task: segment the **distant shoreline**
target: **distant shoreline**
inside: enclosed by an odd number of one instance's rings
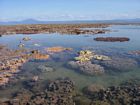
[[[77,35],[82,34],[88,34],[92,35],[97,34],[103,34],[107,32],[110,32],[110,30],[106,28],[112,25],[140,25],[140,23],[109,23],[111,24],[105,23],[100,23],[96,24],[98,23],[92,24],[82,24],[78,23],[80,24],[31,24],[15,25],[0,25],[0,34],[1,36],[4,35],[21,34],[35,34],[46,33],[48,34],[53,33],[68,34],[72,35],[73,34]],[[92,30],[84,29],[84,30],[81,28],[98,28],[96,29]]]

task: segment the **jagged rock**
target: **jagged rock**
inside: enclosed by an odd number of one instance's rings
[[[12,98],[14,99],[8,100],[5,101],[7,102],[0,102],[1,105],[5,104],[3,103],[8,103],[5,105],[75,105],[75,103],[73,99],[75,94],[74,91],[74,85],[73,81],[72,81],[68,79],[60,79],[49,83],[46,88],[46,89],[41,90],[43,89],[39,88],[37,89],[42,89],[37,91],[32,91],[32,87],[33,89],[36,83],[39,83],[37,82],[32,82],[35,83],[34,85],[31,86],[29,90],[22,90],[15,95],[16,96]],[[39,84],[38,86],[40,86]]]
[[[102,90],[102,89],[97,92],[92,92],[95,94],[86,94],[91,100],[92,98],[92,104],[90,105],[95,105],[93,104],[99,105],[103,105],[101,104],[106,105],[128,105],[126,104],[131,105],[139,105],[140,103],[140,90],[139,85],[135,86],[130,86],[124,85],[126,86],[117,86],[119,87],[112,86],[104,90]]]

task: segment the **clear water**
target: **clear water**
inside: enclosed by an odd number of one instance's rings
[[[82,74],[71,69],[66,66],[68,62],[72,60],[75,55],[77,51],[84,49],[91,49],[98,53],[103,54],[114,56],[120,56],[125,58],[126,57],[134,59],[137,59],[137,61],[140,65],[140,56],[135,56],[135,57],[126,54],[130,51],[136,50],[140,50],[140,26],[130,25],[118,25],[116,26],[112,26],[105,29],[110,29],[113,31],[105,34],[91,35],[61,35],[57,33],[53,34],[45,34],[27,35],[33,40],[25,42],[24,43],[26,48],[43,50],[44,48],[56,46],[69,47],[74,49],[72,52],[66,53],[55,54],[53,58],[55,58],[48,61],[42,61],[34,62],[36,61],[31,61],[23,65],[23,70],[19,73],[17,77],[18,77],[17,81],[15,82],[10,86],[4,89],[0,89],[0,96],[1,98],[5,98],[10,97],[13,93],[17,91],[23,87],[23,82],[26,81],[30,80],[34,75],[39,75],[39,76],[42,80],[46,80],[50,79],[51,80],[62,77],[68,77],[75,81],[76,89],[80,90],[87,85],[97,83],[95,84],[100,84],[106,87],[109,86],[114,85],[118,85],[125,81],[132,79],[140,79],[140,67],[135,67],[131,70],[126,72],[121,72],[105,73],[104,75],[96,76],[90,76]],[[4,44],[13,49],[17,49],[20,42],[25,35],[14,35],[4,36],[0,37],[0,44]],[[129,37],[131,41],[127,42],[97,42],[93,40],[95,37],[99,37],[101,36],[106,37],[110,36],[114,37],[118,36],[123,37]],[[38,73],[37,67],[42,64],[46,64],[53,67],[56,71],[52,72],[40,73]],[[40,46],[34,46],[35,43],[40,44]]]

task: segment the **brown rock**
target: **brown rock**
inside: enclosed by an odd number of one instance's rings
[[[126,37],[96,37],[98,38],[94,38],[94,40],[98,41],[111,42],[123,42],[131,40],[130,39]]]

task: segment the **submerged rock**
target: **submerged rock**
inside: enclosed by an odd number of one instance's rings
[[[18,46],[19,48],[23,48],[25,45],[22,43],[21,42]]]
[[[104,72],[104,68],[102,66],[95,64],[90,63],[92,62],[83,62],[75,61],[71,61],[68,63],[68,67],[69,66],[77,71],[79,71],[83,73],[88,75],[92,75],[103,74]]]
[[[102,85],[96,84],[92,84],[88,86],[84,89],[84,92],[87,94],[94,94],[95,92],[99,92],[100,90],[104,90],[105,89]]]
[[[137,62],[135,60],[128,58],[122,58],[116,57],[112,57],[112,60],[107,61],[103,61],[100,63],[108,68],[110,68],[114,70],[122,70],[120,71],[128,70],[132,70],[137,67]]]
[[[94,40],[99,41],[112,42],[118,42],[116,41],[123,42],[131,40],[130,39],[126,37],[96,37],[98,38],[94,38]]]
[[[33,76],[32,79],[32,81],[38,81],[39,77],[37,76]]]
[[[32,39],[29,37],[25,37],[21,40],[28,41]]]
[[[55,71],[55,69],[51,67],[50,67],[47,65],[39,65],[37,69],[42,72],[51,72]]]
[[[130,51],[129,54],[134,55],[140,55],[140,50],[135,50],[137,51]]]
[[[98,90],[100,91],[93,92],[93,94],[86,93],[87,96],[91,99],[92,99],[92,104],[90,105],[139,105],[140,103],[140,90],[139,85],[137,86],[119,86],[117,87],[113,86],[106,88],[108,89],[102,90],[104,89]]]

